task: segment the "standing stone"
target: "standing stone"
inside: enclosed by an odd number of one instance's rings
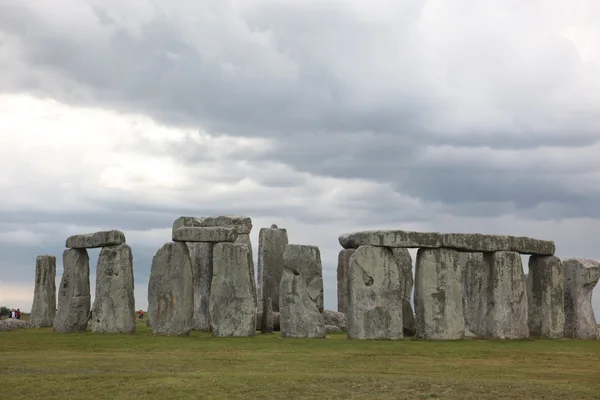
[[[271,298],[267,298],[263,300],[263,306],[261,322],[261,333],[264,334],[273,333],[273,310]]]
[[[89,273],[89,257],[86,249],[66,249],[63,253],[63,263],[64,271],[62,276],[58,294],[58,309],[53,324],[53,328],[55,332],[83,332],[87,331],[91,305]]]
[[[279,312],[279,286],[281,279],[283,264],[283,254],[285,247],[288,243],[287,229],[279,228],[274,224],[269,228],[261,228],[259,232],[258,257],[258,297],[261,302],[264,302],[266,298],[270,298],[272,302],[273,311]]]
[[[347,311],[347,323],[348,339],[390,339],[394,340],[403,338],[403,308],[401,283],[399,269],[391,249],[384,247],[376,247],[368,245],[359,247],[350,260],[350,265],[348,271],[348,279],[349,301]]]
[[[133,259],[131,247],[125,243],[120,245],[103,247],[100,252],[96,272],[96,286],[92,317],[92,332],[132,333],[136,331],[134,288]]]
[[[323,294],[322,272],[319,248],[315,246],[288,244],[285,248],[283,257],[284,263],[280,285],[280,323],[281,337],[325,338],[324,318],[322,314]]]
[[[210,331],[210,314],[209,310],[211,287],[213,271],[213,250],[215,243],[190,243],[186,243],[190,254],[192,268],[193,284],[193,329],[204,331]]]
[[[460,255],[463,266],[462,275],[462,282],[463,294],[462,298],[465,326],[466,330],[477,335],[483,334],[479,330],[483,323],[482,319],[485,315],[480,312],[481,307],[487,303],[484,299],[487,294],[487,280],[488,270],[483,257],[483,253],[461,253]]]
[[[342,249],[338,256],[337,279],[337,292],[338,308],[338,312],[346,313],[347,304],[349,300],[348,297],[349,291],[348,293],[347,273],[350,263],[350,259],[352,255],[356,252],[356,249]]]
[[[528,292],[527,290],[528,308],[528,322],[529,334],[534,337],[553,338],[563,338],[565,322],[564,305],[564,268],[561,260],[554,256],[534,256],[529,257],[529,273],[527,278]]]
[[[305,285],[311,298],[317,306],[320,313],[324,311],[323,288],[322,265],[319,248],[316,246],[289,244],[285,246],[284,255],[284,264],[291,270],[299,272],[305,281]]]
[[[484,253],[484,259],[486,268],[487,280],[486,294],[480,308],[482,324],[479,328],[479,335],[500,339],[520,339],[529,337],[528,320],[528,306],[525,281],[520,253],[511,251],[500,251],[491,253]]]
[[[427,249],[421,248],[417,254],[415,281],[415,295],[414,295],[417,337],[426,339],[447,340],[462,339],[465,330],[462,300],[462,286],[461,282],[462,266],[459,253],[454,250],[442,248],[436,249]]]
[[[39,255],[36,259],[35,292],[30,318],[31,325],[35,327],[47,327],[52,326],[56,313],[56,287],[55,283],[56,271],[56,257],[49,255]]]
[[[405,335],[414,336],[416,332],[416,327],[413,309],[410,301],[413,291],[414,282],[413,273],[412,258],[408,250],[403,248],[391,248],[392,253],[398,267],[401,294],[403,306],[403,331]]]
[[[564,336],[568,338],[589,339],[597,339],[598,336],[595,317],[592,305],[592,296],[593,290],[600,278],[600,263],[589,259],[569,259],[563,261],[565,278],[564,291],[565,323]]]
[[[188,336],[192,327],[193,309],[193,281],[192,270],[189,252],[187,246],[180,242],[170,242],[161,247],[153,258],[148,288],[148,315],[154,335],[171,336]]]
[[[210,314],[213,336],[222,337],[234,336],[239,337],[245,337],[254,336],[256,329],[256,312],[257,304],[255,293],[254,283],[249,272],[249,250],[246,245],[229,243],[217,243],[213,251],[213,274],[210,298]]]
[[[410,300],[402,298],[402,302],[403,310],[402,314],[403,318],[403,332],[404,336],[412,337],[416,335],[416,323],[412,305],[411,306]]]

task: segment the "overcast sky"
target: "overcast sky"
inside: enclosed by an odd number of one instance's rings
[[[557,256],[600,259],[600,29],[600,3],[596,0],[454,0],[373,1],[173,0],[167,2],[148,0],[0,0],[0,304],[29,310],[32,302],[36,255],[48,253],[58,256],[57,283],[62,273],[62,255],[66,236],[108,229],[122,229],[134,251],[136,308],[146,308],[151,257],[171,236],[171,224],[178,216],[245,215],[253,218],[252,240],[256,254],[258,230],[274,223],[287,229],[291,243],[319,245],[323,258],[326,308],[336,309],[336,269],[339,233],[380,228],[451,232],[476,232],[521,235],[556,241]],[[90,251],[93,288],[98,250]],[[596,315],[600,315],[600,291],[597,286],[594,300]]]

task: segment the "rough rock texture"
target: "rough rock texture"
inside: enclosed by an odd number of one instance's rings
[[[68,249],[63,252],[63,263],[64,271],[62,276],[58,293],[57,303],[58,309],[53,324],[53,328],[55,332],[72,332],[87,331],[91,305],[89,273],[89,257],[86,249]]]
[[[337,279],[337,290],[338,312],[346,313],[346,306],[348,301],[347,269],[348,271],[351,256],[355,253],[356,249],[342,249],[338,256]]]
[[[529,269],[529,273],[527,278],[528,320],[528,327],[530,336],[548,338],[562,338],[564,333],[565,318],[564,309],[564,268],[560,259],[553,256],[531,256],[528,263]]]
[[[448,340],[462,339],[465,330],[462,300],[462,286],[461,282],[462,266],[459,253],[451,249],[419,249],[417,255],[415,279],[415,293],[414,297],[416,321],[416,336],[425,339]]]
[[[288,239],[287,230],[283,228],[278,228],[277,225],[272,225],[271,228],[261,228],[259,232],[258,257],[258,298],[261,302],[267,298],[271,298],[273,309],[275,311],[279,311],[279,286],[281,278],[283,266],[283,254],[285,247],[288,243]]]
[[[332,325],[340,328],[341,330],[346,331],[347,327],[345,313],[338,312],[331,310],[324,310],[322,314],[323,314],[324,320],[325,325]]]
[[[246,245],[230,243],[217,243],[213,251],[213,274],[209,306],[212,331],[213,336],[223,337],[230,336],[243,337],[254,336],[256,329],[256,311],[257,307],[256,292],[249,268],[249,251]]]
[[[565,279],[564,290],[565,322],[564,336],[568,338],[589,339],[596,339],[598,336],[595,317],[592,305],[592,296],[593,290],[600,278],[600,263],[587,259],[568,259],[563,261]]]
[[[200,243],[190,243],[187,243],[191,261],[193,281],[193,321],[192,325],[193,329],[205,331],[210,331],[210,319],[209,306],[213,269],[213,249],[215,244],[210,242]]]
[[[332,333],[342,333],[343,331],[340,327],[332,325],[325,325],[325,331],[327,334]]]
[[[525,279],[520,255],[516,252],[501,252],[484,253],[484,259],[487,270],[487,282],[486,293],[480,306],[481,319],[482,325],[475,334],[501,339],[520,339],[529,337],[528,320],[528,308]]]
[[[171,336],[188,336],[192,328],[193,310],[193,278],[192,269],[188,247],[184,243],[176,242],[169,242],[159,249],[153,258],[148,288],[148,316],[154,335]]]
[[[56,313],[56,286],[55,282],[56,274],[56,257],[51,255],[41,255],[36,258],[36,266],[35,287],[33,303],[31,313],[29,320],[32,326],[39,327],[47,327],[52,326]]]
[[[319,313],[324,311],[322,264],[319,248],[317,246],[289,244],[284,248],[284,266],[300,274],[304,280],[306,288],[310,297],[318,307]]]
[[[273,333],[273,310],[271,298],[267,298],[263,300],[262,315],[260,329],[262,334]]]
[[[237,238],[238,234],[235,228],[217,227],[182,227],[172,231],[172,240],[178,242],[234,242]]]
[[[134,292],[133,257],[131,247],[125,243],[120,245],[103,247],[100,252],[96,272],[96,285],[92,316],[92,332],[134,333],[136,329],[136,316]]]
[[[555,242],[522,237],[495,235],[427,232],[416,232],[396,230],[388,231],[366,231],[344,234],[339,237],[339,242],[343,248],[357,248],[362,245],[367,245],[402,248],[449,248],[467,252],[480,252],[513,251],[526,254],[553,255],[555,250]]]
[[[0,320],[0,332],[4,332],[23,328],[31,328],[36,327],[30,321],[7,319],[5,320]]]
[[[321,313],[322,309],[323,289],[321,263],[319,250],[315,246],[287,245],[284,251],[284,266],[280,286],[280,319],[281,337],[292,337],[325,338],[325,333],[324,317]]]
[[[461,253],[461,263],[463,264],[462,273],[462,298],[465,326],[468,331],[478,333],[481,331],[479,329],[482,324],[481,318],[485,316],[479,311],[482,305],[482,301],[487,294],[487,285],[488,269],[483,257],[483,253]]]
[[[213,216],[209,217],[180,217],[173,222],[173,230],[183,227],[236,227],[238,234],[250,234],[252,227],[252,223],[251,218],[243,216]]]
[[[272,313],[273,319],[273,331],[280,331],[280,313],[278,312],[274,312]],[[263,304],[260,305],[260,308],[257,308],[256,313],[256,326],[258,330],[262,325],[262,315]]]
[[[402,288],[399,269],[391,249],[383,247],[376,247],[367,245],[359,247],[350,260],[350,265],[348,271],[348,282],[349,300],[346,314],[348,338],[353,339],[403,339],[403,319]]]
[[[402,313],[403,317],[403,332],[404,336],[412,337],[416,335],[416,324],[415,317],[411,303],[408,299],[403,298],[402,301],[403,309]]]
[[[124,233],[118,230],[112,230],[108,231],[102,231],[93,233],[76,235],[69,237],[66,241],[65,247],[70,248],[84,249],[89,248],[98,248],[102,247],[122,244],[127,242],[126,241]]]

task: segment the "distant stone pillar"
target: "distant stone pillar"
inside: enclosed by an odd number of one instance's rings
[[[56,257],[51,255],[41,255],[36,258],[36,265],[35,286],[34,297],[30,319],[31,324],[36,327],[47,327],[52,326],[56,313],[56,286],[55,282],[56,274]]]
[[[463,263],[462,278],[462,298],[465,323],[465,328],[470,332],[476,335],[483,335],[486,333],[480,331],[483,324],[482,318],[486,315],[480,311],[487,303],[486,297],[487,295],[487,279],[489,271],[483,257],[483,253],[461,253],[460,256]]]
[[[193,330],[210,331],[210,314],[209,309],[213,269],[213,256],[214,242],[187,242],[187,244],[191,260],[193,281]]]
[[[279,312],[279,289],[283,268],[283,255],[285,247],[288,243],[287,229],[279,228],[274,224],[269,228],[261,228],[259,232],[258,255],[258,299],[260,303],[264,303],[267,298],[271,299],[273,311]]]
[[[96,272],[96,282],[95,299],[93,304],[92,321],[92,331],[98,333],[104,332],[117,333],[132,333],[136,331],[133,264],[133,257],[131,247],[125,244],[114,246],[105,246],[100,252]]]
[[[89,273],[89,257],[86,249],[82,248],[66,249],[63,253],[63,263],[64,269],[58,293],[58,309],[53,324],[54,331],[63,333],[87,331],[91,305]]]
[[[272,302],[270,298],[263,299],[263,307],[261,321],[261,333],[264,334],[273,333],[273,311]]]
[[[346,320],[348,339],[403,339],[403,308],[400,272],[391,248],[370,246],[368,245],[359,247],[351,257],[348,271],[348,284],[349,300],[347,308]]]
[[[462,286],[461,282],[462,266],[459,253],[453,249],[439,248],[434,249],[420,248],[417,254],[415,278],[415,294],[414,298],[415,306],[416,332],[417,337],[426,339],[445,340],[461,339],[465,331],[462,297]]]
[[[482,324],[478,334],[499,339],[520,339],[529,337],[528,320],[528,308],[525,278],[520,254],[512,251],[498,251],[484,254],[484,258],[487,276],[486,295],[480,309]]]
[[[594,289],[600,278],[600,263],[596,261],[587,259],[568,259],[563,261],[565,278],[564,291],[565,323],[564,336],[568,338],[589,339],[598,339],[597,324],[592,305],[592,294]]]
[[[349,295],[347,278],[350,261],[351,256],[356,252],[356,249],[342,249],[339,253],[338,257],[337,276],[337,292],[338,312],[346,313],[347,305],[349,300],[347,295]]]
[[[565,322],[564,303],[564,268],[561,260],[553,256],[540,256],[532,255],[529,259],[529,273],[527,278],[528,294],[528,320],[529,334],[534,337],[553,338],[563,338]]]
[[[402,318],[403,316],[403,329],[404,335],[413,336],[416,334],[416,326],[413,308],[411,302],[411,298],[413,291],[414,283],[412,259],[408,249],[404,248],[391,248],[392,253],[398,267],[400,283],[400,290],[402,299],[403,309]]]

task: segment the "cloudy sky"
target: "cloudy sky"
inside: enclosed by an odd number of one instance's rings
[[[57,281],[62,273],[62,253],[67,235],[107,229],[123,229],[134,251],[137,308],[147,307],[147,285],[152,255],[170,238],[171,223],[178,217],[235,214],[253,217],[253,244],[256,250],[258,229],[275,223],[288,229],[291,243],[319,245],[323,256],[326,307],[336,309],[337,235],[354,230],[385,228],[432,231],[513,234],[556,240],[557,256],[600,259],[600,21],[600,2],[593,0],[488,0],[338,1],[213,0],[129,1],[105,0],[0,0],[0,303],[26,310],[31,308],[36,255],[48,253],[58,256]],[[98,250],[90,253],[93,287]],[[600,290],[594,298],[596,314],[600,316]]]

